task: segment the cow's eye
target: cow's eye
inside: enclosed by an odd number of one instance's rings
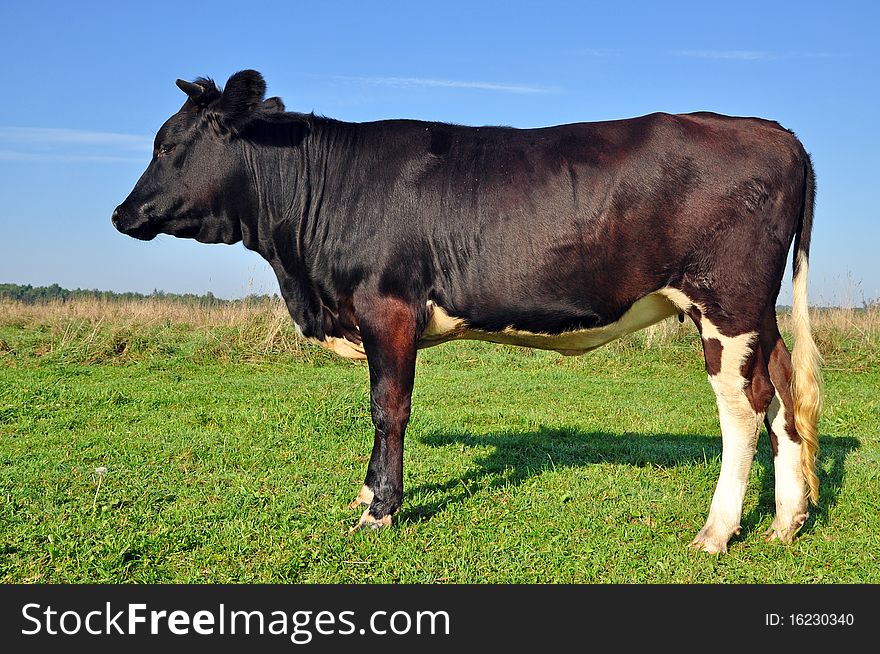
[[[160,155],[164,155],[169,153],[175,148],[175,144],[164,144],[159,147],[159,153]]]

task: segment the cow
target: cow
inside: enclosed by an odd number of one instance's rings
[[[355,123],[287,111],[279,97],[265,99],[266,85],[259,72],[248,69],[231,75],[223,91],[209,78],[176,82],[188,98],[156,133],[151,162],[128,197],[112,213],[112,223],[121,233],[147,241],[162,233],[206,243],[241,243],[270,263],[298,334],[345,357],[367,359],[374,442],[364,482],[351,508],[365,507],[354,530],[387,527],[403,501],[403,439],[410,415],[417,350],[457,339],[473,339],[579,355],[671,316],[689,316],[700,334],[708,379],[716,395],[722,438],[720,474],[706,521],[690,546],[711,553],[726,552],[730,538],[739,532],[743,500],[762,422],[766,426],[774,455],[776,514],[766,538],[790,542],[818,500],[817,425],[822,399],[820,356],[811,334],[806,285],[816,183],[811,158],[794,134],[773,121],[702,112],[679,115],[656,113],[636,118],[529,129],[402,120]],[[790,352],[778,330],[775,307],[792,242],[794,349]]]

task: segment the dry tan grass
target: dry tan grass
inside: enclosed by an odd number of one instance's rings
[[[300,352],[301,343],[295,334],[285,305],[279,298],[208,305],[150,298],[143,300],[120,301],[84,298],[40,304],[30,304],[8,301],[0,302],[0,327],[18,327],[33,330],[45,335],[34,348],[36,355],[67,353],[75,358],[94,361],[168,346],[174,338],[171,333],[189,332],[203,334],[207,353],[224,359],[233,350],[245,357],[282,352]]]
[[[88,361],[132,352],[133,343],[149,350],[148,340],[162,340],[168,330],[203,332],[209,340],[217,341],[213,351],[224,358],[223,352],[234,350],[247,356],[258,356],[281,352],[299,352],[302,344],[295,334],[284,302],[279,298],[207,305],[164,299],[121,301],[84,298],[41,304],[27,304],[10,301],[0,301],[0,327],[16,326],[38,330],[47,334],[37,353],[62,352],[85,348]],[[875,361],[880,351],[880,305],[865,308],[824,308],[811,310],[811,320],[816,342],[826,359],[840,354],[857,361]],[[674,316],[611,347],[658,347],[679,345],[693,339],[695,332],[690,320],[681,325]],[[785,335],[791,334],[790,313],[779,312],[780,328]]]
[[[840,308],[818,310],[811,318],[814,339],[825,360],[825,370],[838,369],[857,370],[876,369],[880,364],[880,305],[875,305],[862,309]]]
[[[842,336],[876,342],[880,332],[880,305],[873,305],[867,308],[849,308],[839,307],[811,309],[810,314],[813,332],[836,337]],[[676,339],[683,333],[693,332],[693,327],[687,320],[683,325],[674,317],[646,329],[646,340],[650,343],[661,343]],[[787,311],[778,311],[777,318],[780,329],[785,335],[791,333],[791,314]]]
[[[195,327],[230,327],[271,316],[274,320],[289,319],[284,302],[278,297],[272,299],[208,305],[150,298],[139,300],[122,301],[85,298],[36,304],[28,304],[11,301],[0,302],[0,325],[51,325],[73,320],[82,320],[94,323],[110,323],[122,326],[156,326],[169,323],[189,325]]]

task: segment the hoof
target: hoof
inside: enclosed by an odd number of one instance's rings
[[[374,495],[373,491],[368,487],[365,484],[361,489],[355,500],[348,505],[348,508],[353,509],[363,507],[368,507],[372,502]]]
[[[765,533],[765,541],[770,542],[777,539],[789,545],[793,540],[795,535],[803,525],[809,516],[809,512],[794,515],[790,520],[780,520],[779,516],[776,517],[770,527]]]
[[[725,535],[713,527],[707,524],[701,530],[690,544],[690,547],[696,550],[712,554],[727,553],[728,549],[727,543],[732,535],[739,534],[742,528],[738,526],[729,533]]]
[[[359,531],[366,530],[373,531],[388,527],[392,524],[392,518],[390,514],[386,515],[379,519],[377,519],[370,514],[368,508],[362,515],[357,525],[349,529],[349,534]]]

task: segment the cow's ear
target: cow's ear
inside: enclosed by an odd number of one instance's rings
[[[214,108],[219,113],[222,120],[230,127],[236,126],[249,116],[263,101],[266,88],[265,82],[261,74],[254,70],[245,70],[236,73],[230,77],[223,91]]]
[[[278,111],[282,112],[285,111],[285,106],[281,98],[277,97],[272,97],[265,100],[261,103],[261,108],[266,109],[272,111]]]

